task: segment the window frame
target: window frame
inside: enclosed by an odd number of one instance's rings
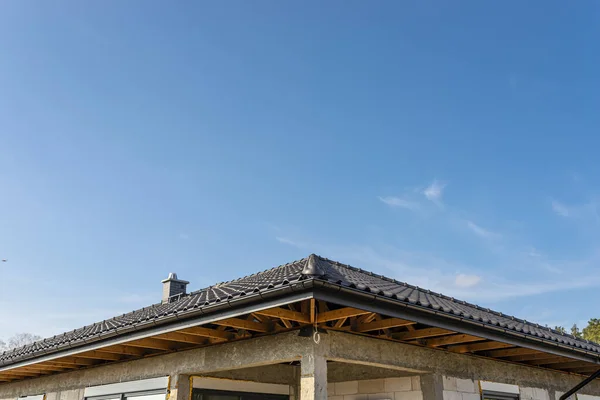
[[[272,400],[290,400],[290,395],[266,393],[255,392],[233,391],[213,389],[196,388],[192,388],[192,398],[189,400],[194,400],[194,394],[207,395],[237,396],[241,400],[245,397],[254,397],[259,396],[265,399]],[[197,400],[203,400],[203,397],[201,397]]]
[[[482,390],[481,393],[481,399],[484,400],[488,399],[493,400],[520,400],[520,394],[518,393],[503,392],[499,391],[489,390]]]

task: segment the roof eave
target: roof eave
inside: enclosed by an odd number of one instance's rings
[[[0,372],[76,354],[88,351],[97,350],[111,345],[124,344],[133,340],[142,339],[187,328],[210,323],[220,320],[239,316],[268,308],[277,307],[294,302],[314,298],[312,290],[314,279],[306,279],[289,285],[262,291],[257,293],[218,303],[186,313],[178,313],[168,317],[161,318],[159,322],[155,321],[116,330],[89,340],[81,341],[75,344],[68,343],[60,347],[38,352],[30,357],[24,357],[11,362],[0,363]]]
[[[315,280],[314,295],[316,299],[330,302],[349,307],[359,308],[364,310],[413,321],[462,333],[469,334],[487,339],[545,352],[551,354],[600,365],[600,355],[550,340],[533,336],[466,318],[457,315],[453,316],[422,306],[408,303],[372,293],[321,280]]]

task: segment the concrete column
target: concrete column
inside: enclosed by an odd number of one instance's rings
[[[420,376],[421,385],[421,389],[423,396],[423,400],[443,400],[443,379],[441,374],[426,374]]]
[[[327,362],[324,356],[313,354],[304,355],[301,360],[300,392],[300,396],[299,400],[327,400]]]
[[[169,395],[168,400],[191,400],[190,395],[191,395],[190,386],[190,375],[176,374],[178,375],[172,375],[170,381],[170,391]]]

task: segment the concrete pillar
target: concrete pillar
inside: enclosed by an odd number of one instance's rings
[[[426,374],[420,376],[421,385],[421,389],[423,396],[423,400],[443,400],[443,379],[441,374]]]
[[[300,391],[300,396],[299,400],[327,400],[327,362],[324,356],[313,354],[304,355],[301,360]]]
[[[189,375],[178,374],[176,375],[172,375],[170,379],[170,390],[168,400],[191,400],[191,396],[190,377]]]

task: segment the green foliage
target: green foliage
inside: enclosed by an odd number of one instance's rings
[[[554,330],[562,334],[566,334],[567,333],[565,328],[561,326],[556,326],[555,325]]]
[[[582,338],[582,334],[580,330],[579,329],[576,324],[574,324],[571,329],[571,335],[577,338]]]
[[[583,329],[582,334],[584,339],[597,343],[600,343],[600,319],[593,318],[589,320],[589,321],[587,326]]]

